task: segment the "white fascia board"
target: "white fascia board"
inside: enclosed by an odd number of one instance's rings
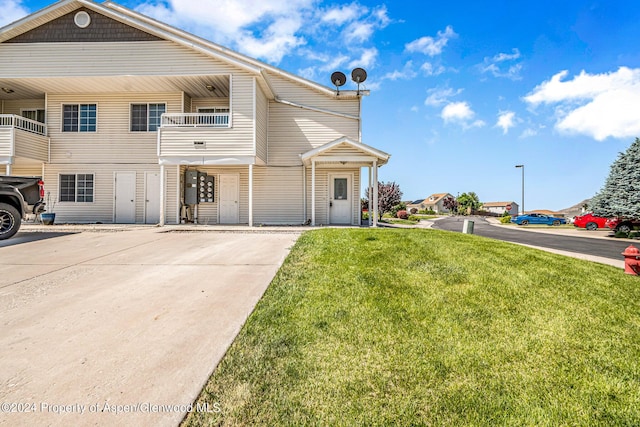
[[[212,56],[239,67],[255,74],[260,74],[261,67],[256,66],[233,55],[234,52],[206,40],[177,29],[169,25],[143,15],[117,4],[111,2],[107,2],[99,5],[105,15],[110,15],[118,20],[123,21],[135,27],[164,39],[169,40],[198,51],[208,56]]]
[[[301,154],[301,158],[304,162],[312,157],[317,156],[324,152],[328,151],[340,144],[345,143],[353,147],[372,155],[385,162],[391,157],[389,154],[365,144],[354,141],[346,137],[343,137]]]
[[[133,18],[147,23],[171,33],[175,36],[186,39],[206,47],[211,50],[210,54],[219,55],[224,59],[236,63],[243,63],[245,68],[251,69],[252,72],[259,72],[266,81],[266,77],[262,71],[263,69],[312,88],[320,92],[330,96],[338,97],[342,96],[348,98],[370,95],[368,90],[353,91],[345,91],[338,94],[332,89],[288,72],[220,45],[194,35],[138,13],[111,1],[107,1],[101,4],[110,9],[116,10]]]
[[[164,156],[159,158],[158,163],[161,165],[244,165],[255,164],[255,156],[249,156],[228,157],[220,156],[182,156],[170,157]]]
[[[10,31],[14,30],[23,25],[27,24],[32,21],[40,18],[52,12],[69,4],[76,2],[84,4],[86,3],[78,0],[63,0],[52,4],[38,11],[28,15],[1,28],[0,29],[0,41],[4,41],[2,35]]]

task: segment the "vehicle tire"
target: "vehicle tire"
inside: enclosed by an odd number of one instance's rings
[[[19,213],[17,209],[11,205],[4,203],[0,203],[0,240],[8,239],[17,233],[20,227],[21,223],[21,218]]]
[[[558,226],[560,225],[560,221],[558,220],[554,220],[552,223],[553,226]]]
[[[593,231],[598,229],[598,227],[597,223],[593,222],[588,222],[585,226],[586,230]]]
[[[528,225],[529,223],[529,221],[527,220],[523,220],[520,225]]]
[[[618,232],[628,233],[631,231],[631,227],[629,224],[623,223],[618,226],[616,230]]]

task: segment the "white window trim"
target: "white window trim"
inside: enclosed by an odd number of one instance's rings
[[[163,114],[168,112],[168,102],[162,101],[157,102],[129,102],[129,109],[128,132],[132,134],[140,134],[154,132],[158,132],[162,124],[162,120],[160,115],[160,121],[156,130],[154,131],[149,130],[149,114],[150,110],[149,106],[151,105],[164,104],[165,110]],[[132,131],[132,109],[133,105],[147,105],[147,131]]]
[[[98,133],[99,131],[99,119],[98,121],[99,113],[99,106],[97,102],[62,102],[60,108],[60,132],[67,135],[72,134],[85,134]],[[80,127],[79,116],[78,119],[78,131],[64,131],[64,106],[69,105],[78,105],[78,114],[80,114],[80,105],[96,105],[96,131],[86,131],[81,132],[79,129]]]
[[[85,206],[94,204],[96,200],[96,173],[92,171],[85,172],[58,172],[58,179],[57,183],[58,187],[58,195],[57,199],[56,204],[69,205],[75,205],[79,204]],[[78,191],[77,182],[77,177],[79,174],[86,175],[93,175],[93,200],[90,202],[78,202],[77,200],[71,201],[60,201],[61,196],[61,192],[60,183],[61,175],[75,175],[75,191],[74,198],[77,199],[77,189]]]

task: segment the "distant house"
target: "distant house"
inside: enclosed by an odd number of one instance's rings
[[[508,202],[487,202],[483,203],[482,209],[488,212],[502,215],[505,211],[512,215],[518,215],[519,206],[516,202],[510,201]]]
[[[449,193],[435,193],[424,199],[419,199],[408,204],[407,205],[407,209],[410,213],[412,208],[419,210],[432,210],[436,213],[446,213],[450,211],[444,207],[444,200],[447,196],[454,197]]]
[[[406,206],[408,212],[411,212],[415,208],[415,212],[426,209],[426,205],[423,203],[425,199],[424,198],[422,199],[418,199],[414,201],[405,202]]]

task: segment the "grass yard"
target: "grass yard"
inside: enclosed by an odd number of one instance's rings
[[[623,270],[471,235],[420,229],[324,229],[307,232],[301,237],[199,397],[198,402],[219,405],[221,413],[191,413],[185,425],[387,425],[488,426],[565,425],[640,426],[640,278],[624,275]]]

